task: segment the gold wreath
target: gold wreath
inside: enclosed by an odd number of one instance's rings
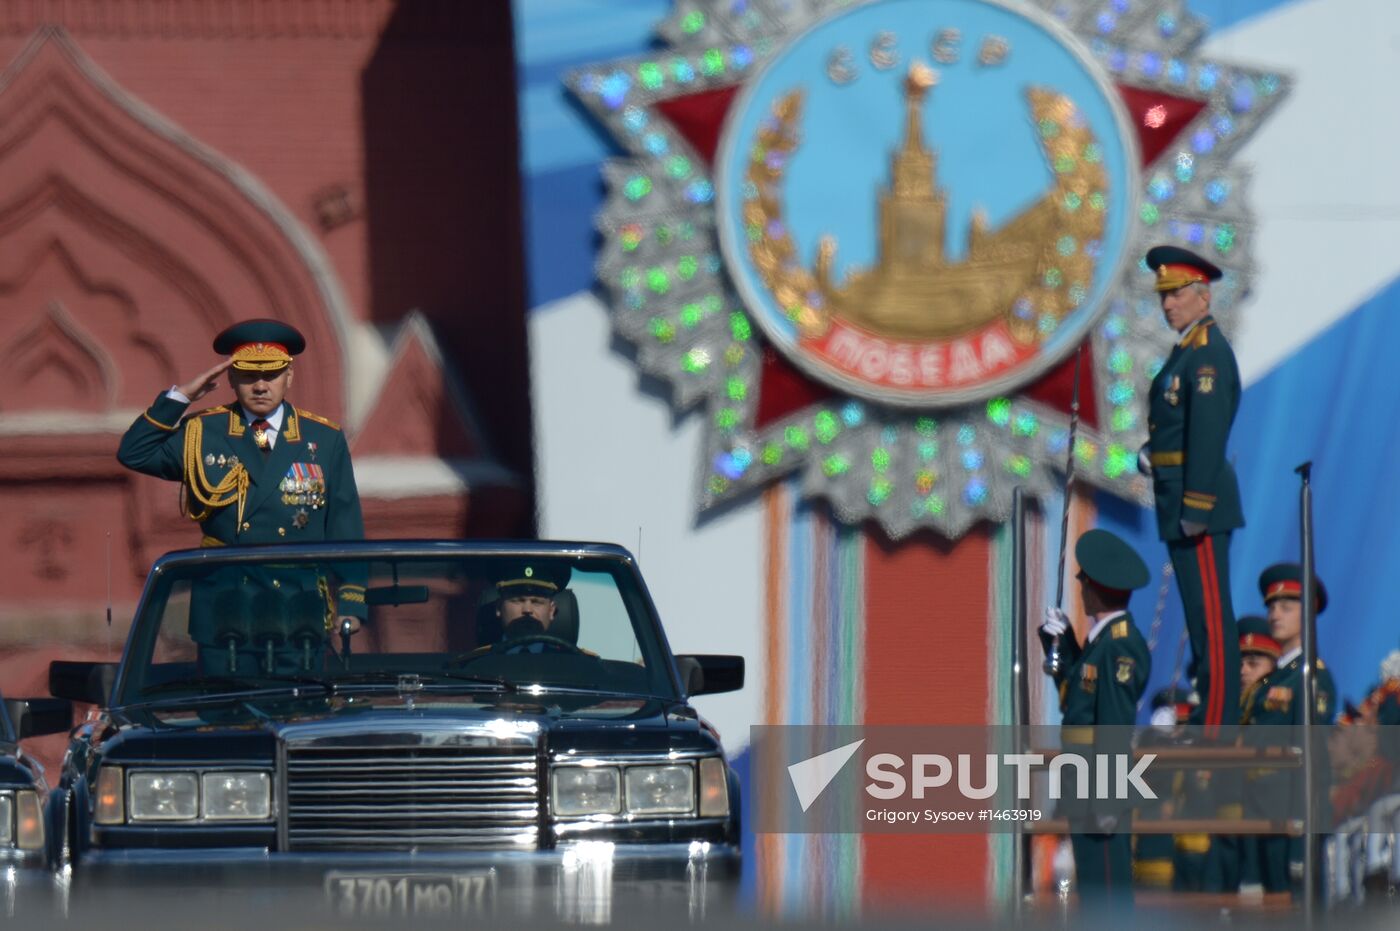
[[[909,273],[905,265],[903,280],[883,279],[886,267],[851,271],[840,285],[829,280],[837,241],[829,234],[820,241],[814,272],[798,260],[796,244],[784,220],[782,178],[799,145],[804,92],[798,88],[775,100],[771,119],[761,125],[750,154],[746,177],[749,189],[742,212],[750,257],[778,306],[806,338],[820,337],[836,316],[878,332],[883,328],[870,317],[871,294],[899,302],[903,329],[884,327],[887,335],[917,339],[952,337],[1005,316],[1013,338],[1024,345],[1040,341],[1049,333],[1039,328],[1036,318],[1060,320],[1078,306],[1091,287],[1098,256],[1083,247],[1102,238],[1105,224],[1108,184],[1094,133],[1067,96],[1033,87],[1027,93],[1031,113],[1055,186],[1038,202],[994,232],[987,230],[984,218],[974,215],[968,261],[956,263],[935,261]],[[881,201],[896,201],[907,193],[893,185]],[[1019,316],[1014,310],[1023,297],[1035,313]],[[914,154],[926,160],[931,178],[934,154],[925,149]],[[911,73],[911,94],[928,88]],[[941,192],[932,187],[934,206],[941,210]],[[889,247],[882,228],[882,254]]]

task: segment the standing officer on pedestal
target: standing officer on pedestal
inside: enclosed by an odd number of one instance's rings
[[[1131,592],[1149,583],[1149,572],[1143,560],[1128,544],[1109,531],[1094,528],[1081,536],[1075,546],[1084,612],[1093,621],[1083,648],[1078,645],[1065,613],[1054,607],[1047,608],[1040,638],[1048,652],[1052,638],[1059,637],[1069,656],[1068,666],[1057,678],[1061,699],[1063,748],[1088,757],[1094,753],[1128,754],[1138,704],[1150,675],[1151,660],[1147,645],[1127,610]],[[1061,808],[1069,819],[1080,900],[1089,905],[1132,905],[1131,813],[1136,799],[1099,798],[1082,790],[1066,792]]]
[[[1239,723],[1239,655],[1229,584],[1228,553],[1231,531],[1244,525],[1239,490],[1233,467],[1225,458],[1228,437],[1242,393],[1234,354],[1210,314],[1210,282],[1223,276],[1219,268],[1185,249],[1161,245],[1148,251],[1145,261],[1154,272],[1164,316],[1181,337],[1152,383],[1149,398],[1149,439],[1139,454],[1139,469],[1153,477],[1159,537],[1166,542],[1184,606],[1201,704],[1192,723],[1214,726]]]
[[[233,325],[214,338],[214,352],[228,357],[192,380],[163,392],[123,435],[118,452],[118,461],[131,470],[182,483],[182,511],[203,528],[202,546],[363,539],[364,531],[360,502],[345,436],[335,423],[284,401],[293,379],[292,358],[305,349],[305,338],[295,328],[275,320],[255,319]],[[221,611],[209,610],[216,590],[228,591],[228,580],[209,579],[209,602],[192,605],[190,635],[204,647],[221,647],[226,638],[251,640],[247,630],[224,630],[228,616],[250,614],[249,603],[268,604],[270,588],[289,604],[299,588],[322,602],[327,629],[346,624],[351,633],[366,614],[364,579],[345,577],[354,573],[342,568],[335,583],[311,573],[260,574],[239,571],[242,603],[236,605],[224,594]],[[234,402],[186,415],[190,404],[214,390],[224,371],[235,396]],[[229,646],[229,674],[254,661]]]

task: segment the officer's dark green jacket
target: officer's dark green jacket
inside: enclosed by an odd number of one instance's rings
[[[191,469],[199,469],[207,486],[218,486],[239,464],[246,470],[248,481],[241,518],[236,500],[210,509],[194,496],[186,501],[191,512],[208,511],[201,524],[209,544],[312,542],[363,539],[364,529],[360,503],[345,436],[333,422],[283,403],[283,422],[272,450],[266,454],[258,448],[239,408],[221,405],[182,419],[188,405],[162,395],[124,434],[117,457],[129,469],[186,484],[186,494],[193,494]],[[192,428],[203,434],[194,461],[187,462],[186,437]]]
[[[201,522],[206,546],[363,539],[364,531],[361,507],[346,440],[337,424],[284,402],[281,428],[272,449],[266,454],[255,444],[252,433],[238,405],[213,407],[185,417],[188,404],[162,395],[130,427],[121,440],[117,458],[125,466],[139,472],[182,483],[186,511]],[[363,614],[363,584],[340,585],[341,613]],[[240,468],[247,479],[239,481]]]
[[[1170,542],[1186,539],[1179,524],[1183,519],[1206,526],[1206,533],[1221,533],[1241,527],[1244,523],[1237,477],[1226,457],[1226,442],[1239,405],[1241,385],[1234,353],[1213,319],[1207,316],[1184,334],[1153,381],[1149,399],[1149,440],[1145,447],[1151,462],[1160,539]]]
[[[1137,705],[1143,694],[1151,672],[1151,660],[1147,645],[1129,613],[1112,620],[1073,660],[1059,680],[1062,717],[1062,743],[1065,749],[1081,753],[1126,753],[1130,751],[1130,727],[1136,723]],[[1132,800],[1095,800],[1092,805],[1077,804],[1066,796],[1059,807],[1062,813],[1071,816],[1082,814],[1124,814],[1135,805]]]
[[[1302,660],[1300,654],[1262,678],[1251,694],[1251,703],[1243,717],[1251,727],[1244,729],[1248,742],[1255,745],[1275,745],[1300,742],[1301,733],[1287,728],[1298,728],[1303,722]],[[1250,816],[1278,818],[1301,812],[1302,778],[1297,770],[1260,769],[1246,772],[1245,809]],[[1330,724],[1336,715],[1336,688],[1331,672],[1319,660],[1317,674],[1317,699],[1312,722],[1321,725]],[[1319,796],[1325,801],[1330,767],[1325,740],[1319,732],[1313,744],[1319,760],[1315,770],[1319,775]],[[1254,725],[1269,726],[1267,731],[1252,731]],[[1318,811],[1324,814],[1329,806],[1319,805]]]
[[[1146,643],[1130,614],[1125,613],[1111,621],[1077,656],[1063,675],[1060,683],[1063,726],[1104,725],[1133,726],[1136,721],[1137,707],[1151,672],[1151,660]]]
[[[1250,724],[1269,725],[1301,725],[1303,719],[1302,698],[1302,660],[1300,654],[1262,678],[1252,692],[1248,720]],[[1335,717],[1336,703],[1335,684],[1331,673],[1319,659],[1317,674],[1317,706],[1312,719],[1316,724],[1330,724]]]

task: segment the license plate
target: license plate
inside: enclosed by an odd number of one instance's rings
[[[399,874],[331,872],[325,877],[325,890],[329,905],[341,916],[450,916],[489,910],[493,901],[495,875],[493,870],[463,873],[405,873]]]

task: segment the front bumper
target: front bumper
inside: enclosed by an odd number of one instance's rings
[[[42,864],[15,860],[0,860],[0,917],[37,916],[50,914],[62,897],[62,885],[56,873]]]
[[[413,901],[376,901],[368,894],[363,902],[351,901],[337,888],[340,877],[452,877],[488,877],[489,894],[468,903],[452,903],[451,912],[479,911],[510,918],[532,917],[566,921],[599,922],[643,911],[709,918],[733,910],[739,880],[740,854],[736,845],[707,842],[639,844],[582,841],[543,851],[394,853],[280,853],[244,848],[88,850],[72,870],[73,902],[96,901],[115,892],[149,899],[168,891],[182,898],[196,892],[201,898],[226,897],[243,907],[294,908],[338,914],[418,915]]]

